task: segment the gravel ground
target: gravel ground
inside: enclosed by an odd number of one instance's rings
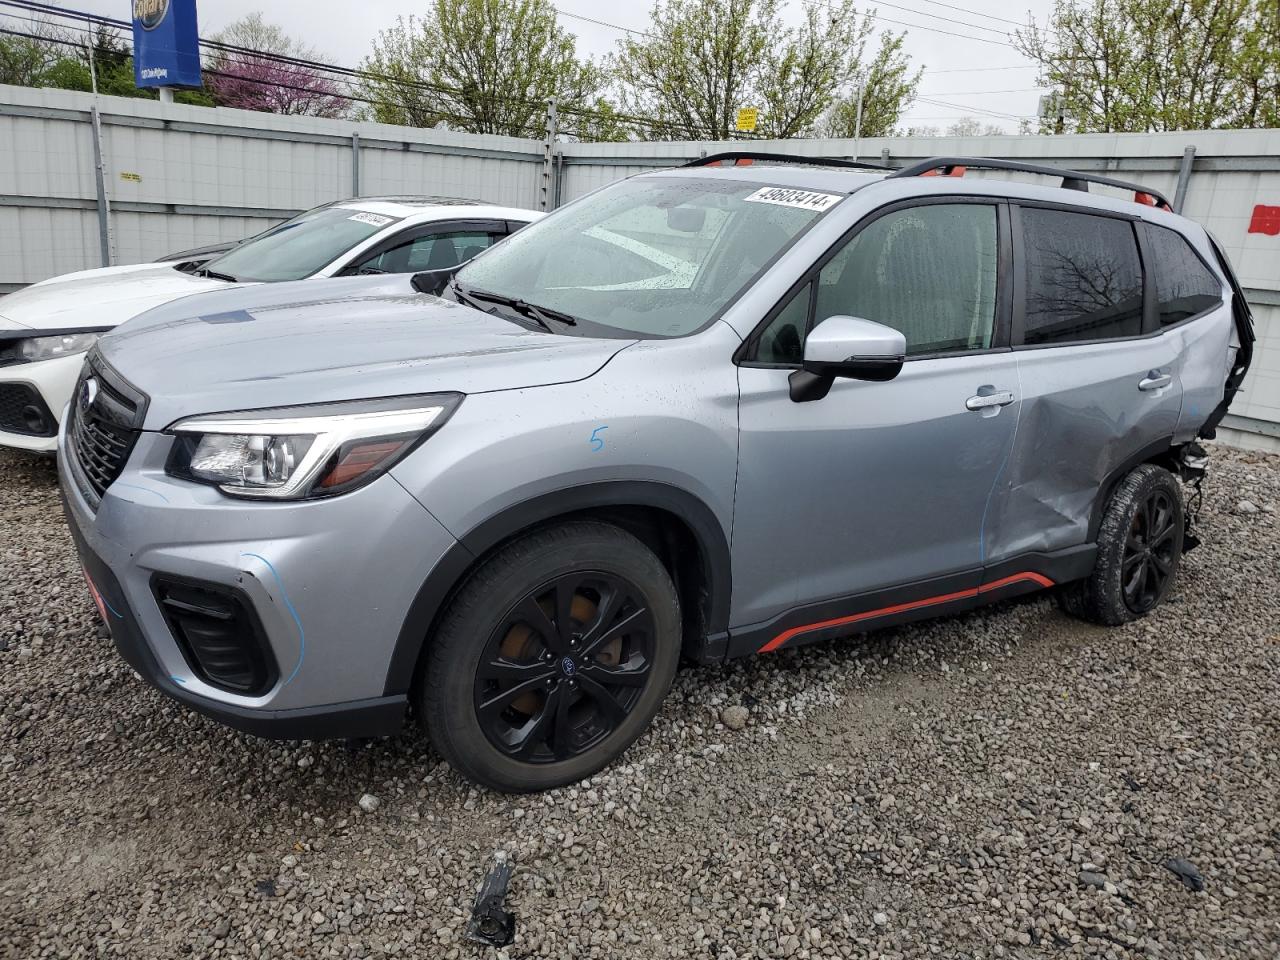
[[[1202,548],[1187,556],[1177,594],[1150,619],[1119,630],[1071,622],[1043,598],[715,669],[684,669],[654,729],[616,766],[588,783],[539,796],[512,798],[469,788],[415,735],[354,749],[335,743],[275,744],[243,736],[181,710],[143,685],[100,637],[59,511],[51,463],[0,454],[0,957],[12,957],[820,957],[1280,957],[1280,458],[1218,450],[1206,489]],[[518,914],[516,943],[499,952],[466,944],[461,937],[475,888],[494,849],[507,850],[516,865],[509,905]],[[1180,857],[1198,866],[1204,889],[1190,891],[1165,864]]]

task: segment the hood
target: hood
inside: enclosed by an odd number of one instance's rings
[[[115,370],[150,398],[144,428],[159,430],[188,415],[445,391],[475,393],[569,382],[587,378],[633,341],[566,336],[532,330],[497,316],[412,290],[408,276],[343,278],[317,283],[306,281],[227,289],[165,305],[140,316],[100,339],[96,349]]]
[[[18,326],[39,330],[99,329],[113,327],[155,306],[192,294],[227,287],[227,282],[183,273],[168,265],[143,264],[81,271],[53,278],[23,288],[0,299],[0,314]]]

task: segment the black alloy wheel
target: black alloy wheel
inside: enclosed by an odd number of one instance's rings
[[[602,571],[574,571],[539,585],[509,610],[489,636],[476,673],[474,703],[483,732],[500,751],[525,762],[542,763],[565,760],[591,749],[618,728],[638,701],[651,676],[655,626],[653,615],[638,588],[622,577]]]
[[[678,595],[669,571],[655,551],[630,532],[602,520],[580,519],[536,529],[498,548],[464,579],[435,625],[417,691],[420,718],[436,748],[455,769],[478,783],[508,792],[528,792],[561,786],[594,774],[623,753],[649,727],[672,683],[682,648],[683,624]]]
[[[1117,626],[1148,615],[1169,595],[1174,586],[1183,551],[1185,525],[1182,488],[1170,471],[1149,462],[1133,469],[1118,484],[1107,500],[1097,534],[1095,567],[1088,577],[1062,586],[1058,592],[1059,604],[1070,614],[1100,624]]]
[[[1129,528],[1121,567],[1123,591],[1126,606],[1139,617],[1153,609],[1164,595],[1176,565],[1174,550],[1177,532],[1181,525],[1181,510],[1176,510],[1168,491],[1158,488],[1151,491],[1135,512]]]

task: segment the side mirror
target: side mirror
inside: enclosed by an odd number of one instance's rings
[[[462,265],[457,266],[419,272],[413,275],[411,279],[411,285],[417,292],[439,296],[444,290],[452,276]]]
[[[881,382],[894,379],[901,370],[906,354],[906,337],[899,331],[879,323],[857,317],[836,315],[822,321],[815,326],[806,338],[801,369],[791,376],[791,398],[798,402],[820,399],[827,394],[835,377],[841,377]]]

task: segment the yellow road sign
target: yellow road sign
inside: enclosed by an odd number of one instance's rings
[[[737,130],[743,132],[752,132],[756,129],[758,118],[758,108],[742,108],[738,110],[736,126]]]

